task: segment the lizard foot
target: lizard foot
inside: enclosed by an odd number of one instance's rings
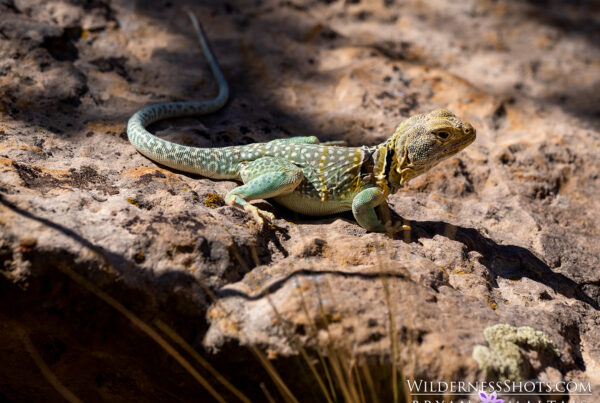
[[[270,212],[259,209],[255,206],[250,204],[248,204],[244,206],[244,210],[252,214],[252,215],[254,219],[258,224],[262,226],[264,223],[264,217],[268,220],[274,220],[275,218],[274,214],[270,213]]]

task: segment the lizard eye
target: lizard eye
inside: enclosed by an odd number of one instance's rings
[[[436,135],[443,140],[444,140],[448,139],[449,135],[449,133],[445,131],[439,131],[441,132],[436,132]]]

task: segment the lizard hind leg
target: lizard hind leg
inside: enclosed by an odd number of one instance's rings
[[[257,199],[264,199],[289,194],[298,186],[303,179],[303,174],[301,169],[289,161],[280,158],[268,157],[263,157],[249,163],[240,169],[240,175],[244,185],[235,188],[228,193],[225,198],[225,202],[229,205],[236,205],[251,213],[256,222],[262,225],[264,222],[264,218],[271,220],[275,218],[273,214],[259,209],[247,202]]]

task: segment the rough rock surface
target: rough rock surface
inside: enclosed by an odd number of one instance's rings
[[[277,390],[253,353],[262,350],[300,400],[314,400],[316,385],[296,358],[299,350],[317,351],[328,343],[367,360],[374,374],[381,369],[382,391],[390,387],[389,369],[395,347],[405,375],[428,380],[482,380],[484,374],[471,354],[477,345],[486,345],[484,329],[495,324],[525,325],[548,334],[562,355],[554,359],[525,351],[529,379],[589,381],[600,397],[600,134],[600,47],[600,8],[593,2],[467,0],[458,2],[408,0],[206,1],[47,0],[2,0],[0,4],[0,311],[0,401],[60,401],[65,395],[89,401],[160,401],[209,399],[208,394],[178,362],[155,342],[157,336],[184,352],[166,332],[151,333],[165,324],[250,397],[263,401],[260,382],[277,397]],[[210,97],[216,89],[183,10],[193,8],[205,26],[232,89],[232,100],[218,115],[162,122],[150,128],[166,139],[189,145],[224,146],[298,135],[316,135],[322,140],[345,139],[352,145],[381,143],[404,117],[445,106],[477,127],[478,141],[390,198],[392,214],[413,228],[395,237],[365,232],[348,214],[319,219],[298,216],[278,206],[260,202],[278,217],[271,228],[259,229],[243,211],[223,205],[221,196],[236,185],[165,170],[137,153],[125,138],[127,117],[147,104],[170,100],[193,100]],[[203,373],[188,351],[181,356]]]

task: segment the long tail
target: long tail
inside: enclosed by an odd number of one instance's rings
[[[218,95],[210,100],[194,102],[174,102],[157,104],[146,107],[135,113],[128,121],[127,132],[129,140],[140,153],[161,164],[186,172],[196,173],[215,178],[228,178],[232,175],[227,172],[220,172],[219,161],[220,154],[217,150],[183,146],[162,139],[147,131],[146,127],[152,123],[163,119],[195,115],[202,115],[212,113],[222,108],[229,98],[229,90],[227,82],[211,50],[205,35],[193,12],[188,13],[197,35],[203,52],[218,83],[219,89]]]

